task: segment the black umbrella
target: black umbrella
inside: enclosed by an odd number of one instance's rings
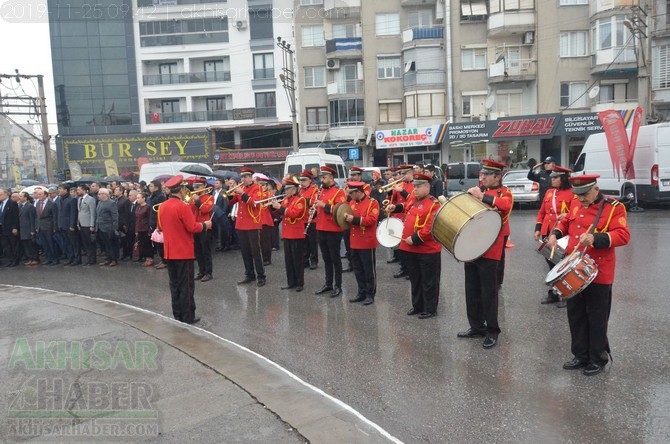
[[[238,173],[228,170],[217,170],[212,172],[212,176],[223,180],[227,180],[232,178],[236,180],[238,182],[240,181],[241,177]]]
[[[201,176],[212,176],[212,171],[210,167],[206,165],[202,164],[190,164],[180,169],[180,172]]]
[[[119,175],[111,175],[107,176],[103,179],[109,182],[115,181],[118,182],[126,182],[127,180],[121,176]]]
[[[96,182],[97,183],[108,182],[105,178],[97,176],[84,176],[74,182],[85,184],[88,184]]]
[[[19,181],[18,184],[19,185],[26,187],[40,184],[40,182],[36,180],[28,179],[23,179]]]

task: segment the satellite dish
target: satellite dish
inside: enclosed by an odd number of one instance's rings
[[[492,94],[488,96],[487,97],[484,104],[485,104],[486,109],[489,110],[492,108],[495,102],[495,95],[492,95]]]
[[[593,99],[598,95],[600,90],[599,86],[596,85],[590,90],[588,94],[589,98]]]
[[[502,52],[498,54],[496,58],[495,63],[499,63],[505,59],[505,54],[506,53]]]
[[[411,62],[407,62],[405,63],[404,72],[407,73],[413,70],[414,70],[414,63],[412,60]]]

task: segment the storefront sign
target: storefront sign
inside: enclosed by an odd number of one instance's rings
[[[446,125],[434,125],[430,127],[416,128],[407,128],[388,130],[384,130],[376,131],[376,149],[383,149],[435,145],[441,143],[445,133]]]
[[[65,163],[76,162],[87,168],[105,168],[105,161],[109,159],[114,160],[118,167],[125,167],[136,166],[138,158],[145,157],[152,162],[177,160],[199,162],[211,162],[208,133],[170,133],[168,134],[112,135],[106,136],[62,137],[62,143],[63,159]]]
[[[263,162],[271,162],[284,161],[288,155],[292,153],[292,149],[241,149],[239,150],[232,150],[216,152],[214,155],[214,162],[219,163],[240,163],[246,162],[250,163]]]
[[[478,122],[469,122],[448,124],[448,138],[449,142],[456,141],[476,141],[485,140],[489,138],[491,124],[493,124],[493,121],[482,121]]]
[[[587,113],[585,114],[563,115],[558,129],[557,130],[556,135],[562,135],[585,134],[583,133],[591,134],[601,132],[603,132],[603,128],[600,121],[599,121],[597,113]]]
[[[254,119],[255,117],[256,108],[252,107],[248,108],[237,108],[233,109],[233,120],[241,120]]]
[[[497,119],[497,126],[491,138],[499,140],[522,139],[534,139],[551,138],[560,118],[560,114],[554,114],[550,115],[523,116]]]

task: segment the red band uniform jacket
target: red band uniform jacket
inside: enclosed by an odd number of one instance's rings
[[[353,211],[354,220],[351,222],[350,233],[350,248],[359,250],[376,248],[379,244],[376,235],[376,228],[380,210],[379,201],[371,199],[366,195],[359,203],[352,199],[349,204]]]
[[[334,206],[339,203],[346,203],[346,196],[343,190],[335,186],[328,188],[323,187],[318,200],[323,202],[327,205],[323,208],[317,207],[316,227],[317,231],[342,232],[343,230],[336,222],[333,216]]]
[[[536,221],[535,231],[540,231],[542,236],[548,236],[552,230],[556,225],[558,215],[569,212],[570,207],[574,201],[578,201],[571,188],[565,189],[552,188],[546,192],[544,199],[539,209]]]
[[[485,195],[482,200],[483,203],[497,210],[500,214],[502,219],[503,225],[498,237],[494,243],[482,257],[485,258],[500,261],[505,247],[504,242],[504,237],[510,235],[509,220],[513,206],[513,196],[510,190],[504,186],[500,186],[495,188],[488,188],[483,190]]]
[[[437,253],[441,251],[441,244],[435,240],[431,232],[432,226],[435,216],[441,205],[437,199],[430,195],[425,196],[423,199],[419,200],[412,194],[408,198],[405,203],[396,206],[396,212],[405,212],[402,239],[412,236],[413,245],[409,245],[404,241],[400,241],[399,250],[415,253]]]
[[[164,234],[164,254],[166,259],[171,260],[186,260],[195,258],[193,234],[203,231],[203,224],[196,221],[192,210],[189,205],[182,201],[177,197],[171,196],[158,208],[158,226]]]
[[[412,182],[404,182],[404,181],[400,183],[404,189],[400,192],[394,190],[391,192],[390,203],[394,205],[404,204],[410,196],[413,196],[413,192],[414,186]],[[404,214],[395,212],[390,215],[403,220]]]
[[[282,206],[279,210],[282,220],[282,239],[304,239],[305,237],[304,231],[309,212],[305,198],[298,195],[284,198],[281,203]]]
[[[262,204],[261,209],[261,222],[263,226],[268,226],[273,227],[274,223],[272,213],[272,206],[268,205],[269,201],[264,204]],[[275,192],[266,191],[262,191],[262,200],[267,199],[275,195]]]
[[[242,231],[259,230],[262,228],[262,221],[261,206],[255,203],[262,199],[262,192],[259,185],[253,184],[249,186],[243,186],[244,194],[233,194],[229,199],[231,208],[236,203],[238,203],[238,208],[235,228]]]
[[[562,219],[554,233],[559,238],[565,235],[569,236],[567,251],[572,252],[578,245],[580,235],[586,232],[592,224],[596,227],[594,234],[594,244],[586,248],[585,252],[598,264],[598,273],[593,282],[599,284],[613,284],[616,264],[615,253],[615,247],[626,245],[630,239],[630,233],[628,227],[625,206],[616,200],[606,199],[602,213],[598,221],[594,221],[603,199],[602,194],[596,201],[588,207],[584,207],[581,203],[573,204],[568,215]]]
[[[194,214],[196,222],[204,222],[210,220],[214,204],[213,196],[208,194],[198,196],[194,197],[189,203]],[[196,200],[200,202],[200,206],[196,206]]]

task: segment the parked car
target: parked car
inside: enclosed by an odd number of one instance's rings
[[[481,164],[478,162],[456,162],[454,163],[449,163],[447,167],[446,182],[446,186],[445,191],[448,197],[460,192],[463,192],[473,187],[480,185],[479,172],[481,168]]]
[[[518,203],[539,204],[539,183],[527,179],[528,171],[526,170],[513,170],[507,172],[503,177],[502,184],[511,190],[514,198],[514,203]]]

